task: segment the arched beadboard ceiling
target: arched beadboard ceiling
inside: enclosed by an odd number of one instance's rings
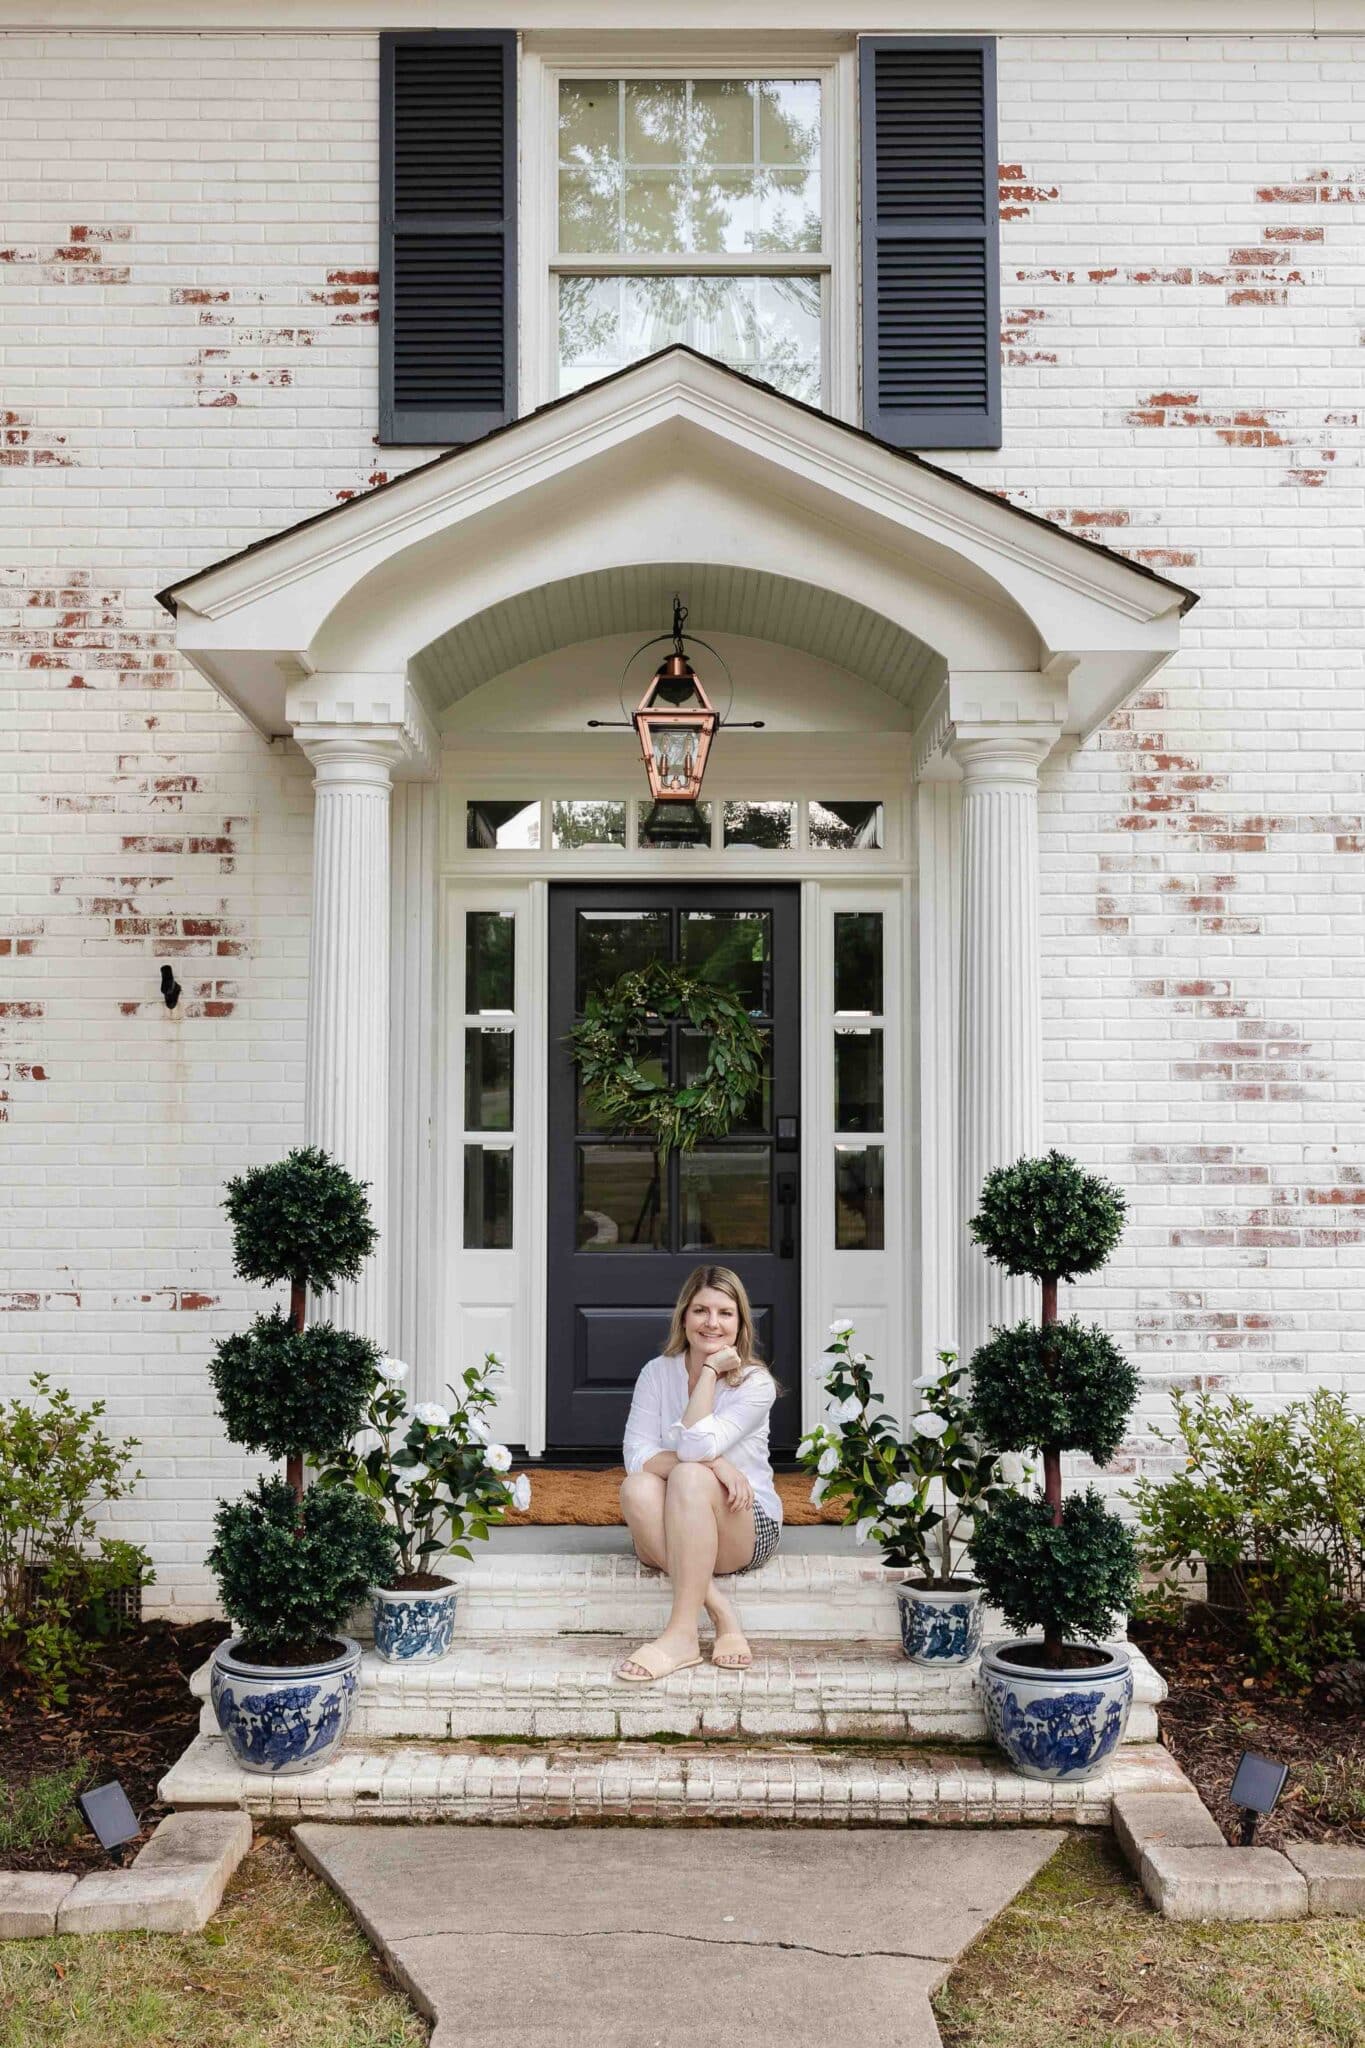
[[[560,648],[617,634],[638,632],[642,639],[669,629],[673,594],[678,591],[689,608],[687,630],[705,638],[730,632],[798,650],[866,679],[907,708],[924,686],[937,687],[945,668],[937,652],[888,619],[834,592],[790,578],[737,567],[680,564],[614,568],[537,587],[479,613],[428,644],[409,667],[431,709],[438,714],[494,678]]]

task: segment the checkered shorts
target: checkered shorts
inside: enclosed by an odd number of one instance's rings
[[[739,1568],[732,1576],[737,1576],[758,1569],[772,1557],[778,1548],[781,1532],[781,1525],[774,1521],[762,1507],[755,1501],[753,1508],[755,1531],[755,1544],[753,1554],[748,1564]]]

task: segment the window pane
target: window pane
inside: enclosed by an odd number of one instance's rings
[[[662,1085],[669,1080],[668,1044],[665,1032],[649,1032],[637,1055],[637,1065],[641,1073],[650,1080]],[[614,1128],[607,1121],[595,1115],[588,1104],[582,1083],[580,1078],[577,1083],[576,1106],[576,1128],[583,1133],[603,1132]]]
[[[843,1014],[878,1016],[883,1014],[883,920],[881,912],[836,912],[834,916],[834,1009]]]
[[[728,802],[724,803],[723,826],[725,847],[750,847],[768,850],[789,850],[795,843],[795,804],[786,802]]]
[[[465,1036],[465,1126],[467,1130],[510,1131],[513,1126],[513,1057],[514,1035],[510,1028],[467,1028]]]
[[[683,1251],[737,1251],[769,1249],[771,1238],[770,1152],[768,1146],[726,1148],[710,1150],[699,1149],[679,1155],[679,1189]]]
[[[644,170],[629,168],[624,179],[624,207],[623,248],[628,254],[665,254],[689,247],[688,226],[688,190],[686,174],[672,167]]]
[[[587,165],[615,159],[619,156],[620,85],[616,79],[562,79],[559,88],[559,152],[561,163]]]
[[[675,802],[657,803],[641,811],[638,840],[640,848],[655,850],[679,849],[710,850],[712,829],[712,804],[703,799],[694,804]]]
[[[599,376],[679,341],[811,404],[820,403],[822,350],[821,323],[822,288],[820,278],[642,277],[596,280],[568,273],[559,276],[560,391],[575,390]]]
[[[625,83],[625,155],[628,165],[653,164],[682,165],[686,158],[686,81],[681,79],[631,80]]]
[[[758,179],[758,237],[754,247],[761,251],[799,252],[820,250],[822,239],[820,181],[818,176],[792,171],[764,171]],[[796,280],[806,286],[816,286],[816,279]]]
[[[569,800],[554,802],[552,809],[552,846],[556,849],[572,850],[597,845],[625,847],[625,801]]]
[[[693,81],[691,142],[693,162],[700,168],[716,166],[748,166],[754,161],[755,141],[754,106],[755,84],[749,79],[700,79]]]
[[[763,165],[816,167],[820,161],[820,82],[816,80],[767,80],[757,81],[759,108],[759,155]]]
[[[692,195],[692,238],[688,249],[709,253],[753,254],[758,246],[759,191],[756,176],[751,170],[715,172],[694,181]]]
[[[514,917],[501,912],[475,911],[466,913],[466,982],[465,1007],[468,1014],[514,1010]]]
[[[579,913],[577,940],[578,984],[576,998],[577,1007],[582,1010],[588,990],[606,990],[624,973],[638,969],[654,959],[667,960],[669,949],[668,913],[664,911],[603,911]]]
[[[683,967],[733,991],[751,1013],[771,1015],[771,967],[772,951],[769,912],[736,911],[684,912],[681,919],[681,954]]]
[[[880,850],[883,844],[883,811],[881,803],[862,800],[823,800],[810,804],[810,846],[823,850]]]
[[[668,1176],[661,1156],[648,1146],[621,1145],[581,1145],[578,1151],[578,1199],[577,1246],[582,1251],[641,1252],[667,1248]]]
[[[732,1124],[731,1129],[736,1136],[768,1131],[771,1127],[771,1033],[765,1030],[760,1033],[763,1044],[763,1066],[761,1076],[746,1107]],[[684,1085],[698,1080],[704,1071],[709,1053],[709,1040],[696,1032],[684,1029],[680,1034],[681,1081]]]
[[[512,1244],[512,1151],[510,1147],[495,1149],[478,1144],[467,1144],[464,1149],[464,1248],[469,1249],[509,1249]]]
[[[879,1145],[863,1147],[836,1145],[835,1195],[836,1199],[835,1243],[836,1249],[884,1249],[884,1148]]]
[[[860,1030],[840,1029],[835,1032],[835,1129],[842,1132],[881,1132],[883,1128],[883,1035],[881,1030]]]
[[[471,801],[467,806],[467,847],[471,849],[526,850],[538,849],[540,844],[540,806],[538,801],[522,800]]]

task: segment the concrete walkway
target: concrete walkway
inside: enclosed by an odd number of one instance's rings
[[[461,2048],[489,2037],[562,2048],[816,2048],[854,2037],[892,2048],[939,2048],[929,1999],[964,1949],[1044,1865],[1064,1837],[1054,1830],[972,1831],[612,1828],[553,1830],[303,1824],[292,1831],[304,1859],[334,1887],[420,2010],[435,2021],[432,2048]]]

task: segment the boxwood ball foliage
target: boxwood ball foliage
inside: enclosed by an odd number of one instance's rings
[[[395,1568],[396,1545],[377,1505],[349,1487],[309,1490],[300,1501],[286,1480],[264,1479],[241,1499],[221,1506],[214,1521],[217,1540],[207,1559],[217,1578],[225,1608],[244,1639],[243,1652],[293,1653],[293,1661],[304,1661],[328,1639],[337,1637],[351,1611],[367,1597],[371,1584],[388,1582]]]
[[[1125,1425],[1140,1388],[1138,1374],[1105,1330],[1072,1319],[1040,1328],[1026,1321],[1008,1329],[997,1329],[973,1357],[973,1407],[986,1439],[1000,1451],[1021,1452],[1050,1446],[1083,1452],[1098,1465],[1107,1464],[1122,1441]]]
[[[1024,1158],[989,1173],[983,1183],[979,1210],[968,1227],[987,1257],[1013,1275],[1029,1275],[1040,1280],[1071,1279],[1102,1266],[1121,1236],[1126,1204],[1118,1188],[1054,1149],[1043,1158]]]
[[[1042,1497],[1012,1493],[996,1503],[974,1532],[972,1551],[979,1578],[1010,1628],[1024,1633],[1043,1620],[1065,1640],[1100,1641],[1111,1627],[1114,1615],[1130,1608],[1138,1586],[1135,1552],[1130,1532],[1106,1507],[1096,1489],[1066,1497],[1060,1526],[1053,1526],[1050,1504]]]
[[[341,1280],[353,1280],[378,1237],[369,1215],[365,1184],[317,1147],[295,1149],[281,1161],[255,1168],[228,1182],[224,1202],[232,1226],[235,1268],[241,1278],[269,1283],[302,1281],[317,1291],[325,1291]]]
[[[331,1457],[361,1426],[379,1355],[378,1348],[363,1336],[322,1323],[297,1331],[278,1309],[257,1318],[246,1332],[231,1335],[219,1343],[208,1368],[229,1438],[247,1448],[279,1459],[298,1453],[317,1462]]]

